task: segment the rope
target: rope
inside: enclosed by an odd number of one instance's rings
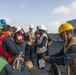
[[[22,46],[22,51],[23,49],[22,53],[23,53],[22,57],[17,57],[14,61],[12,65],[14,70],[15,69],[22,70],[24,67],[24,59],[25,55],[24,57],[25,53],[26,42],[24,42]]]
[[[24,61],[25,60],[21,57],[17,57],[14,61],[12,65],[13,66],[13,70],[14,69],[22,70],[24,66],[23,67]]]

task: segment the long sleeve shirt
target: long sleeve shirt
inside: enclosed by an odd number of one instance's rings
[[[16,43],[10,39],[10,38],[6,36],[3,40],[2,43],[2,48],[3,48],[5,52],[11,52],[15,55],[19,54],[22,50],[17,44],[16,46]]]
[[[69,64],[73,59],[74,58],[76,57],[76,45],[74,45],[70,46],[70,47],[66,53],[64,55],[64,48],[62,48],[62,50],[58,53],[49,57],[51,58],[49,59],[50,63],[55,63],[59,65],[64,65],[64,66]]]

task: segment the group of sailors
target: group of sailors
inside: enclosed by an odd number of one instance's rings
[[[45,61],[52,63],[57,63],[55,64],[67,66],[68,74],[66,75],[76,75],[76,36],[75,38],[72,34],[72,30],[74,30],[74,28],[71,24],[67,23],[64,23],[59,26],[58,32],[61,38],[64,42],[64,45],[60,52],[53,55],[49,56],[49,47],[52,42],[52,41],[49,36],[46,32],[46,29],[44,25],[40,25],[40,26],[36,28],[38,28],[36,32],[33,32],[34,26],[35,25],[30,25],[29,27],[29,31],[27,32],[25,32],[23,28],[20,28],[20,27],[16,29],[15,27],[12,27],[9,25],[2,26],[0,23],[0,75],[18,75],[16,74],[21,75],[29,75],[30,71],[29,73],[29,67],[30,69],[34,64],[34,56],[37,60],[37,63],[38,69],[43,69],[44,71],[45,67]],[[13,60],[15,59],[15,55],[16,56],[20,58],[23,57],[24,61],[24,67],[21,71],[19,70],[15,70],[17,69],[13,70],[12,68]],[[33,65],[32,64],[33,62]]]
[[[44,25],[37,26],[37,31],[34,32],[33,29],[34,29],[34,25],[30,24],[32,25],[29,25],[29,29],[28,32],[25,32],[23,28],[19,27],[18,28],[12,27],[11,26],[6,24],[7,25],[2,26],[0,23],[0,36],[1,34],[0,39],[0,57],[4,58],[3,57],[7,60],[8,63],[12,64],[15,56],[17,55],[19,56],[21,55],[22,56],[23,54],[24,58],[24,62],[27,63],[28,61],[28,64],[30,60],[31,61],[35,67],[34,63],[35,65],[34,60],[34,58],[37,59],[37,63],[38,69],[44,69],[45,67],[45,62],[43,58],[46,54],[47,57],[49,54],[49,46],[52,42],[52,41],[48,35],[47,36],[46,30]]]
[[[29,25],[29,31],[27,32],[25,32],[23,28],[20,28],[20,27],[16,30],[15,35],[13,38],[15,42],[18,46],[22,48],[22,50],[25,56],[25,58],[24,56],[25,62],[32,61],[33,65],[34,63],[34,58],[38,59],[37,60],[37,64],[39,69],[44,69],[45,65],[43,58],[44,55],[49,56],[49,46],[52,42],[52,41],[49,36],[49,34],[48,36],[44,25],[37,26],[37,30],[35,32],[33,31],[34,27],[34,25]]]

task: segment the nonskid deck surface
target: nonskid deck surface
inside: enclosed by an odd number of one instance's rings
[[[54,42],[50,45],[50,51],[49,51],[49,54],[54,54],[60,51],[63,46],[63,42],[58,42],[58,41]],[[48,72],[47,71],[40,70],[37,67],[36,59],[34,59],[34,67],[32,68],[31,73],[32,73],[32,75],[50,75],[50,74],[48,74]],[[61,73],[61,75],[66,75],[66,67],[65,66],[62,66],[60,65],[60,66],[58,66],[60,70]],[[50,64],[49,63],[46,63],[46,70],[49,70],[50,69]],[[52,75],[52,74],[51,75]]]

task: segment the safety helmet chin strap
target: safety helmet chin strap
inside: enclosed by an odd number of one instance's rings
[[[67,36],[66,31],[64,32],[65,42],[67,42]]]
[[[69,43],[68,42],[67,39],[68,41],[66,32],[65,30],[64,34],[65,40],[65,44]],[[67,68],[66,66],[67,70],[67,75],[70,75],[70,68],[67,64]]]

